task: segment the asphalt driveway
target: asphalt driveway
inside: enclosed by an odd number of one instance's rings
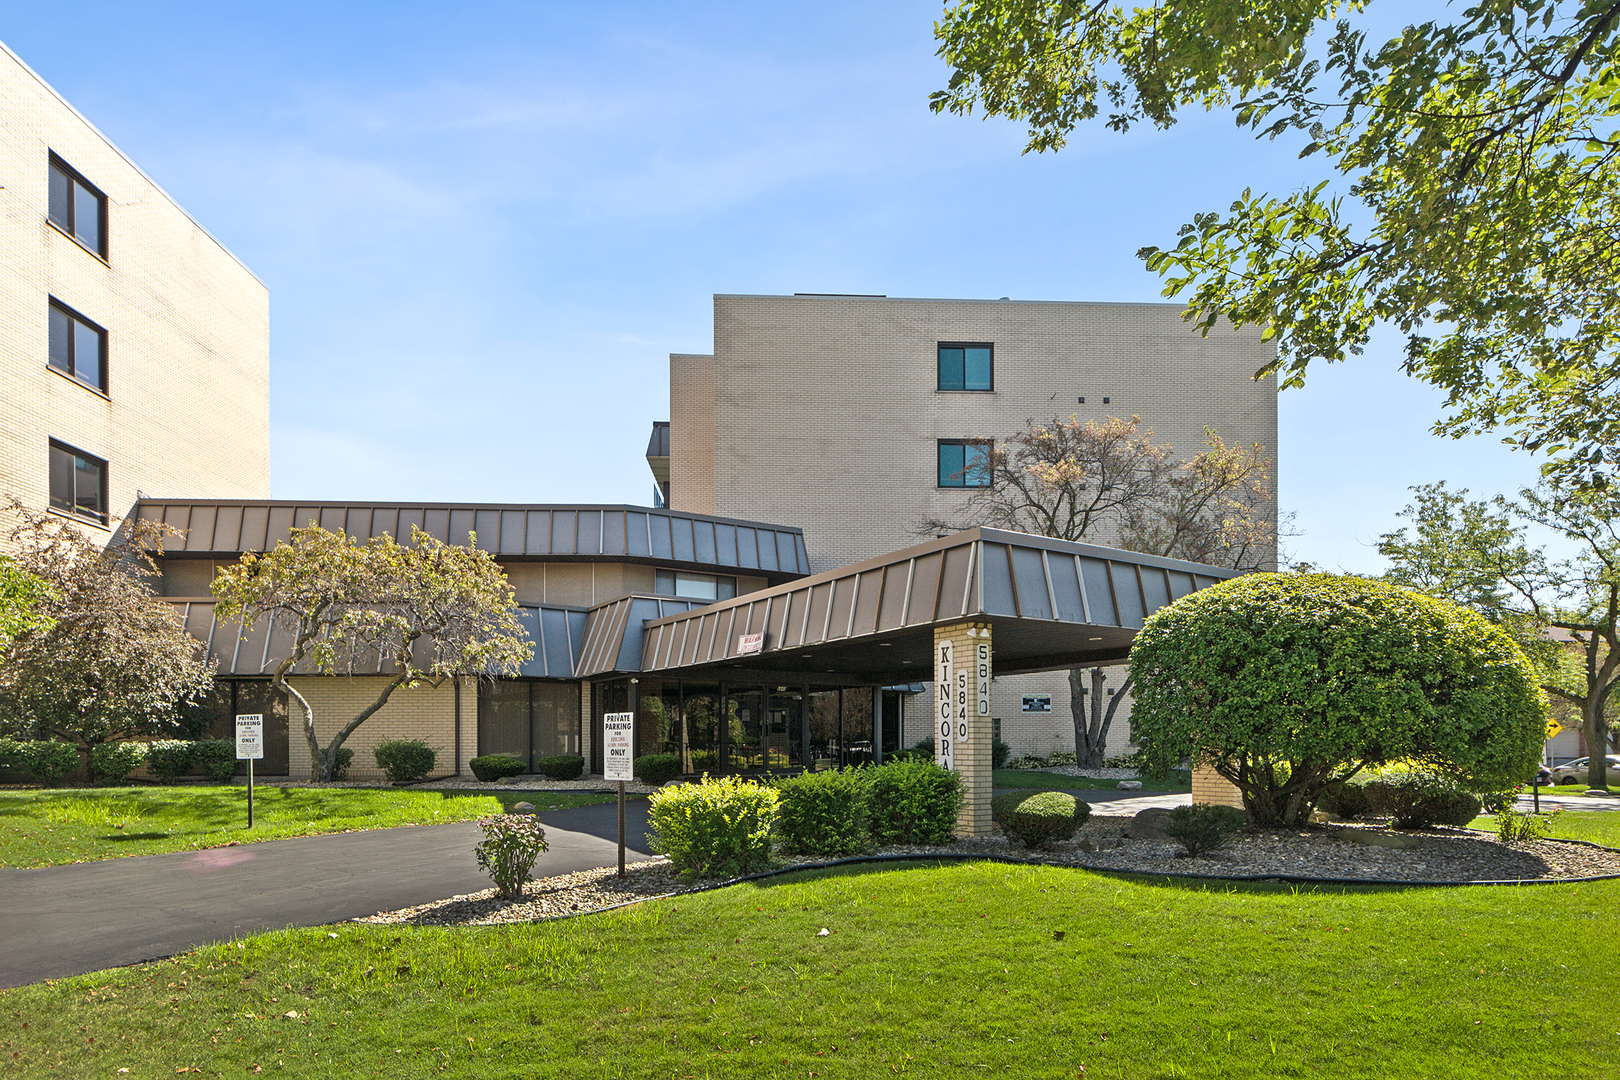
[[[132,857],[40,869],[0,869],[0,988],[171,956],[198,946],[272,929],[326,924],[491,888],[490,880],[477,866],[472,850],[482,834],[474,821],[449,824],[297,838],[185,853]],[[550,849],[536,866],[536,874],[554,875],[617,864],[616,804],[602,804],[542,813]],[[628,859],[646,859],[645,799],[626,804]]]

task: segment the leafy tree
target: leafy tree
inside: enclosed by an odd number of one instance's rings
[[[21,629],[0,660],[0,724],[9,732],[39,738],[55,737],[94,745],[131,736],[173,733],[179,729],[179,709],[210,690],[213,668],[168,604],[152,594],[143,581],[157,571],[150,552],[161,540],[162,527],[150,522],[132,522],[119,543],[101,548],[60,517],[39,514],[14,501],[10,510],[21,522],[10,530],[17,568],[45,587],[34,586],[37,618]]]
[[[312,526],[293,529],[291,539],[265,554],[247,553],[235,564],[221,568],[212,584],[219,619],[240,619],[245,628],[264,618],[293,638],[292,649],[276,664],[271,683],[299,704],[312,764],[312,779],[329,781],[339,749],[352,732],[383,707],[398,688],[437,684],[457,674],[496,675],[514,671],[532,655],[533,647],[517,618],[513,589],[489,553],[447,544],[413,527],[409,547],[384,534],[362,545],[343,534]],[[320,746],[312,705],[288,679],[301,664],[327,675],[375,669],[379,656],[392,674],[369,705],[342,723],[325,747]]]
[[[938,532],[985,525],[1073,541],[1112,542],[1125,549],[1241,569],[1258,569],[1273,561],[1277,537],[1276,516],[1269,486],[1270,462],[1261,446],[1229,448],[1212,429],[1206,429],[1206,448],[1186,461],[1177,461],[1171,444],[1153,442],[1153,431],[1140,429],[1140,417],[1082,422],[1073,417],[1028,423],[1024,428],[991,447],[979,468],[985,486],[975,489],[958,519],[926,519],[917,531]],[[1130,674],[1104,705],[1105,670],[1093,667],[1088,688],[1083,667],[1068,671],[1078,764],[1094,768],[1103,764],[1111,722],[1133,683]]]
[[[1436,20],[1413,23],[1382,43],[1369,37],[1365,0],[1193,0],[1143,6],[1058,0],[956,0],[934,29],[951,72],[948,87],[931,96],[933,110],[994,115],[1028,122],[1030,151],[1057,150],[1076,126],[1107,110],[1107,126],[1122,131],[1142,122],[1169,129],[1183,108],[1227,111],[1259,137],[1298,139],[1301,155],[1323,161],[1320,181],[1282,197],[1245,190],[1225,212],[1197,213],[1171,247],[1146,246],[1139,253],[1173,296],[1190,289],[1188,316],[1207,332],[1223,316],[1236,325],[1255,324],[1277,343],[1282,386],[1300,386],[1312,361],[1339,361],[1363,349],[1375,324],[1388,323],[1405,333],[1407,369],[1449,394],[1437,431],[1457,435],[1505,426],[1519,446],[1551,455],[1548,471],[1580,486],[1603,486],[1620,460],[1620,299],[1613,232],[1620,215],[1620,4],[1612,0],[1477,0]]]
[[[1406,527],[1382,537],[1379,550],[1393,562],[1388,578],[1470,605],[1510,629],[1539,661],[1542,687],[1577,711],[1593,758],[1588,780],[1592,788],[1608,787],[1604,754],[1616,735],[1609,717],[1611,694],[1620,676],[1620,492],[1544,485],[1521,491],[1518,500],[1468,501],[1466,490],[1452,493],[1441,484],[1414,489],[1418,500],[1402,514],[1415,522],[1416,535],[1409,537]],[[1550,560],[1543,550],[1530,548],[1523,540],[1526,522],[1548,529],[1576,544],[1574,557]],[[1562,647],[1547,636],[1548,626],[1565,632],[1573,648]]]
[[[1185,757],[1213,768],[1240,789],[1251,824],[1289,826],[1305,821],[1325,789],[1372,765],[1408,760],[1457,777],[1480,789],[1499,789],[1522,781],[1536,767],[1544,733],[1546,702],[1530,662],[1509,635],[1472,610],[1398,586],[1350,576],[1253,574],[1198,591],[1148,617],[1132,648],[1131,663],[1141,682],[1131,716],[1133,736],[1149,760],[1172,761]]]
[[[40,611],[42,606],[51,599],[52,594],[43,580],[19,567],[8,557],[0,554],[0,651],[4,649],[16,636],[23,633],[49,629],[50,619]]]

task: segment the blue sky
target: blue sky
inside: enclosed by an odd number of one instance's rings
[[[1282,192],[1311,179],[1292,144],[1256,142],[1224,117],[1190,116],[1169,132],[1084,130],[1058,155],[1021,156],[1021,127],[931,114],[926,97],[947,79],[931,35],[938,4],[511,3],[81,3],[69,34],[49,5],[9,5],[0,36],[269,284],[272,309],[272,485],[276,497],[647,502],[652,487],[642,456],[649,421],[667,416],[667,353],[710,348],[713,293],[872,292],[893,295],[1156,301],[1160,286],[1133,255],[1144,244],[1167,242],[1194,212],[1223,209],[1243,187]],[[1444,479],[1484,495],[1531,483],[1537,463],[1487,437],[1460,443],[1427,435],[1441,398],[1398,372],[1399,340],[1391,334],[1353,362],[1316,372],[1307,388],[1280,396],[1280,503],[1297,514],[1296,556],[1333,568],[1377,570],[1376,536],[1394,527],[1409,486]]]

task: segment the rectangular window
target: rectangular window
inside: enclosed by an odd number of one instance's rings
[[[105,392],[107,387],[106,376],[107,332],[52,298],[49,308],[49,365],[90,387]]]
[[[989,343],[953,343],[943,342],[938,344],[938,377],[937,390],[942,391],[967,391],[988,392],[993,390],[993,345]]]
[[[990,453],[992,443],[988,440],[939,440],[937,445],[938,487],[970,488],[989,487],[991,478]]]
[[[680,572],[668,570],[655,570],[655,594],[690,599],[712,601],[730,599],[736,596],[736,577]]]
[[[102,258],[106,258],[106,196],[53,154],[49,164],[49,187],[48,216],[53,223]]]
[[[102,524],[107,524],[107,471],[106,462],[65,445],[52,441],[49,450],[49,497],[51,509]]]

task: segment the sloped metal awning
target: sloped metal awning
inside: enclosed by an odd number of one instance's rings
[[[995,673],[1012,674],[1123,660],[1146,616],[1186,594],[1239,575],[1236,571],[1120,550],[977,527],[892,554],[694,610],[648,621],[644,629],[640,672],[674,677],[886,684],[913,682],[930,678],[934,626],[973,620],[991,624]],[[740,638],[764,634],[759,652],[741,654]]]
[[[217,620],[213,601],[183,600],[172,602],[189,633],[203,643],[216,663],[218,676],[266,676],[290,654],[294,638],[290,628],[262,619],[244,633],[239,622]],[[587,637],[588,610],[555,606],[519,605],[517,616],[535,646],[534,655],[518,674],[526,678],[574,679]],[[396,669],[373,650],[347,659],[342,672],[357,675],[393,674]],[[431,643],[422,640],[417,661],[424,663],[429,659]],[[317,674],[312,666],[304,662],[294,669],[294,674]]]

